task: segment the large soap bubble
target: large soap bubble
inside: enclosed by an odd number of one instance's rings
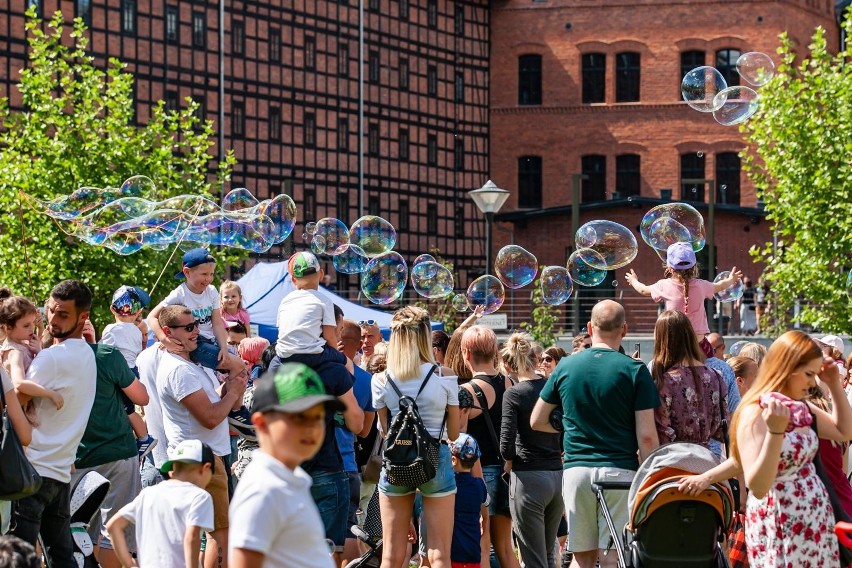
[[[333,257],[333,264],[337,272],[347,274],[356,274],[364,271],[369,261],[368,257],[361,248],[356,245],[351,244],[344,246],[344,249]]]
[[[351,243],[357,245],[362,248],[367,255],[371,258],[388,251],[392,250],[395,245],[397,236],[395,228],[386,220],[377,216],[368,215],[360,218],[354,222],[349,230]]]
[[[599,285],[607,277],[607,270],[597,268],[586,263],[582,257],[597,256],[595,264],[600,264],[604,262],[603,258],[593,250],[581,251],[572,252],[567,263],[567,268],[574,283],[587,287],[593,287]]]
[[[740,299],[743,295],[744,289],[744,285],[741,279],[738,279],[734,284],[727,288],[714,294],[715,298],[721,302],[733,302]],[[723,271],[718,274],[714,280],[714,284],[719,282],[729,277],[731,273],[728,271]]]
[[[727,126],[741,124],[757,112],[759,106],[758,101],[758,95],[754,90],[744,86],[733,86],[725,89],[717,94],[716,98],[719,103],[713,113],[714,118],[720,125]]]
[[[585,262],[592,267],[605,270],[612,270],[626,266],[635,259],[638,253],[637,241],[631,231],[622,225],[608,220],[595,220],[585,224],[578,229],[575,238],[576,248]]]
[[[469,306],[467,298],[464,294],[455,294],[452,299],[451,303],[453,308],[454,309],[459,312],[465,312],[469,310]]]
[[[413,287],[418,294],[427,298],[441,298],[450,295],[453,291],[454,282],[452,272],[446,267],[436,262],[422,262],[413,267],[411,271],[411,279]]]
[[[348,228],[341,220],[334,218],[324,218],[317,222],[316,227],[311,243],[312,250],[317,254],[331,256],[338,254],[344,251],[344,247],[350,243],[350,233]]]
[[[672,242],[666,243],[675,239],[682,239],[682,242],[690,242],[694,251],[699,251],[705,247],[705,230],[703,216],[693,207],[685,203],[666,203],[654,207],[645,214],[640,224],[640,233],[644,241],[658,252],[664,252]]]
[[[717,104],[722,105],[715,100],[717,94],[728,87],[724,78],[718,70],[709,66],[701,66],[686,73],[682,80],[681,87],[681,93],[684,100],[690,107],[701,112],[712,112],[718,108]]]
[[[508,288],[515,289],[525,286],[534,280],[538,269],[536,257],[518,245],[507,245],[500,249],[496,256],[494,263],[494,271],[501,282]]]
[[[416,257],[412,265],[412,271],[417,270],[421,276],[429,277],[434,275],[434,264],[436,263],[436,259],[432,255],[426,254],[422,254]]]
[[[244,209],[249,209],[258,205],[259,201],[255,197],[247,188],[238,188],[230,191],[222,200],[222,209],[228,211],[238,211]]]
[[[548,304],[553,305],[557,305],[562,304],[569,299],[573,291],[573,282],[571,277],[567,268],[559,266],[548,266],[542,269],[540,279],[540,284],[543,301]]]
[[[389,304],[401,297],[404,291],[407,280],[407,266],[402,256],[394,251],[390,251],[373,258],[368,262],[361,276],[361,290],[367,299],[374,304],[385,305]]]
[[[498,310],[502,305],[505,299],[505,290],[503,284],[497,277],[490,275],[484,275],[476,279],[469,285],[466,295],[469,307],[474,310],[477,306],[483,306],[483,314],[489,314]]]
[[[771,80],[775,72],[775,66],[770,56],[764,53],[756,52],[748,52],[740,55],[736,62],[736,67],[739,74],[742,78],[750,84],[756,86],[762,86]]]

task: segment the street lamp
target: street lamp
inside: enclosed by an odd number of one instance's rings
[[[486,220],[486,261],[485,274],[490,274],[491,258],[492,227],[495,214],[498,212],[510,195],[510,192],[498,187],[490,179],[481,188],[467,192],[481,212],[485,214]]]

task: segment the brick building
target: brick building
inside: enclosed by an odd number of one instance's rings
[[[754,188],[741,169],[738,154],[745,144],[736,127],[721,126],[709,115],[692,110],[681,100],[680,83],[684,73],[702,64],[718,67],[730,85],[739,83],[735,63],[740,54],[754,50],[774,55],[783,30],[804,51],[816,26],[826,27],[830,44],[839,42],[833,1],[676,2],[648,0],[641,2],[548,1],[504,0],[492,4],[491,107],[491,177],[496,182],[513,193],[497,218],[505,231],[495,231],[495,249],[510,240],[527,247],[544,264],[563,264],[574,248],[571,217],[572,183],[581,183],[580,224],[598,218],[612,219],[634,230],[641,252],[632,266],[645,283],[662,277],[661,263],[654,252],[640,240],[638,226],[644,213],[656,204],[673,199],[691,201],[707,217],[708,185],[681,183],[683,179],[713,179],[716,190],[716,266],[720,272],[736,265],[755,280],[762,270],[748,255],[749,246],[772,241],[771,226],[766,222]],[[581,288],[582,323],[592,300],[617,294],[637,311],[651,302],[624,288],[624,269],[613,272],[597,289]],[[651,331],[655,309],[631,319],[638,330]],[[707,271],[705,248],[705,276],[712,280],[717,270]]]

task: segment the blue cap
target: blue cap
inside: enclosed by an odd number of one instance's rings
[[[465,433],[460,433],[459,437],[449,445],[452,454],[461,460],[469,462],[479,458],[481,454],[479,446],[475,438]]]
[[[182,264],[182,268],[192,268],[209,263],[216,263],[215,259],[206,248],[197,248],[188,251],[183,255]],[[185,277],[182,271],[176,274],[175,279],[181,279]]]
[[[112,298],[111,306],[119,315],[128,316],[136,313],[150,304],[150,297],[145,291],[138,287],[124,285],[115,291]]]

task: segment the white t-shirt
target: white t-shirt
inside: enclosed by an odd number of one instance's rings
[[[334,315],[333,303],[315,290],[293,290],[282,299],[279,305],[277,317],[278,337],[276,345],[276,354],[280,357],[286,357],[296,354],[320,354],[327,342],[322,338],[322,325],[336,326],[336,321]]]
[[[330,568],[334,566],[325,537],[325,529],[318,510],[310,494],[311,477],[299,467],[293,472],[276,459],[257,449],[241,478],[230,505],[229,556],[232,562],[234,549],[239,548],[259,552],[265,555],[263,565],[267,568]]]
[[[173,449],[182,441],[188,439],[197,439],[209,445],[216,456],[227,456],[231,453],[228,423],[226,418],[212,429],[205,428],[180,401],[195,392],[204,391],[211,403],[216,403],[222,399],[216,391],[218,381],[212,371],[173,354],[167,353],[162,356],[157,372],[156,389],[161,403],[163,426],[169,449]]]
[[[167,441],[164,429],[160,397],[157,388],[157,371],[161,360],[166,351],[160,348],[160,344],[156,343],[140,353],[136,360],[140,381],[146,388],[149,395],[149,404],[144,407],[145,413],[145,421],[150,435],[159,441],[150,452],[157,468],[167,461]]]
[[[447,406],[458,406],[458,377],[453,375],[440,376],[441,369],[439,365],[420,395],[416,399],[418,410],[423,423],[427,430],[433,437],[438,438],[441,430]],[[374,408],[378,409],[387,407],[393,417],[399,410],[399,397],[390,385],[384,380],[384,372],[373,376],[371,386]],[[402,381],[394,378],[394,382],[403,395],[415,398],[420,387],[432,367],[432,363],[422,363],[419,378]]]
[[[144,488],[134,500],[119,510],[117,514],[135,524],[135,535],[138,553],[137,561],[139,568],[156,568],[184,566],[183,542],[187,527],[196,526],[204,530],[212,530],[214,526],[214,511],[212,497],[204,490],[189,482],[176,480],[169,480],[159,484]]]
[[[213,331],[212,314],[214,309],[220,309],[220,298],[218,292],[214,286],[210,285],[200,294],[193,293],[185,282],[176,288],[161,302],[160,306],[177,305],[182,305],[190,309],[198,324],[201,335],[213,341],[217,340]]]
[[[49,398],[34,398],[40,424],[32,430],[32,440],[27,450],[27,456],[40,475],[64,483],[70,483],[70,471],[75,459],[78,446],[85,430],[94,401],[96,388],[97,370],[94,351],[83,339],[66,339],[60,343],[43,350],[36,356],[26,374],[26,379],[33,381],[46,388],[57,391],[64,399],[64,406],[59,411]]]
[[[124,357],[129,367],[132,369],[137,366],[136,359],[143,349],[142,344],[143,337],[141,330],[132,323],[118,322],[105,326],[100,343],[102,344],[115,346],[121,353]]]

